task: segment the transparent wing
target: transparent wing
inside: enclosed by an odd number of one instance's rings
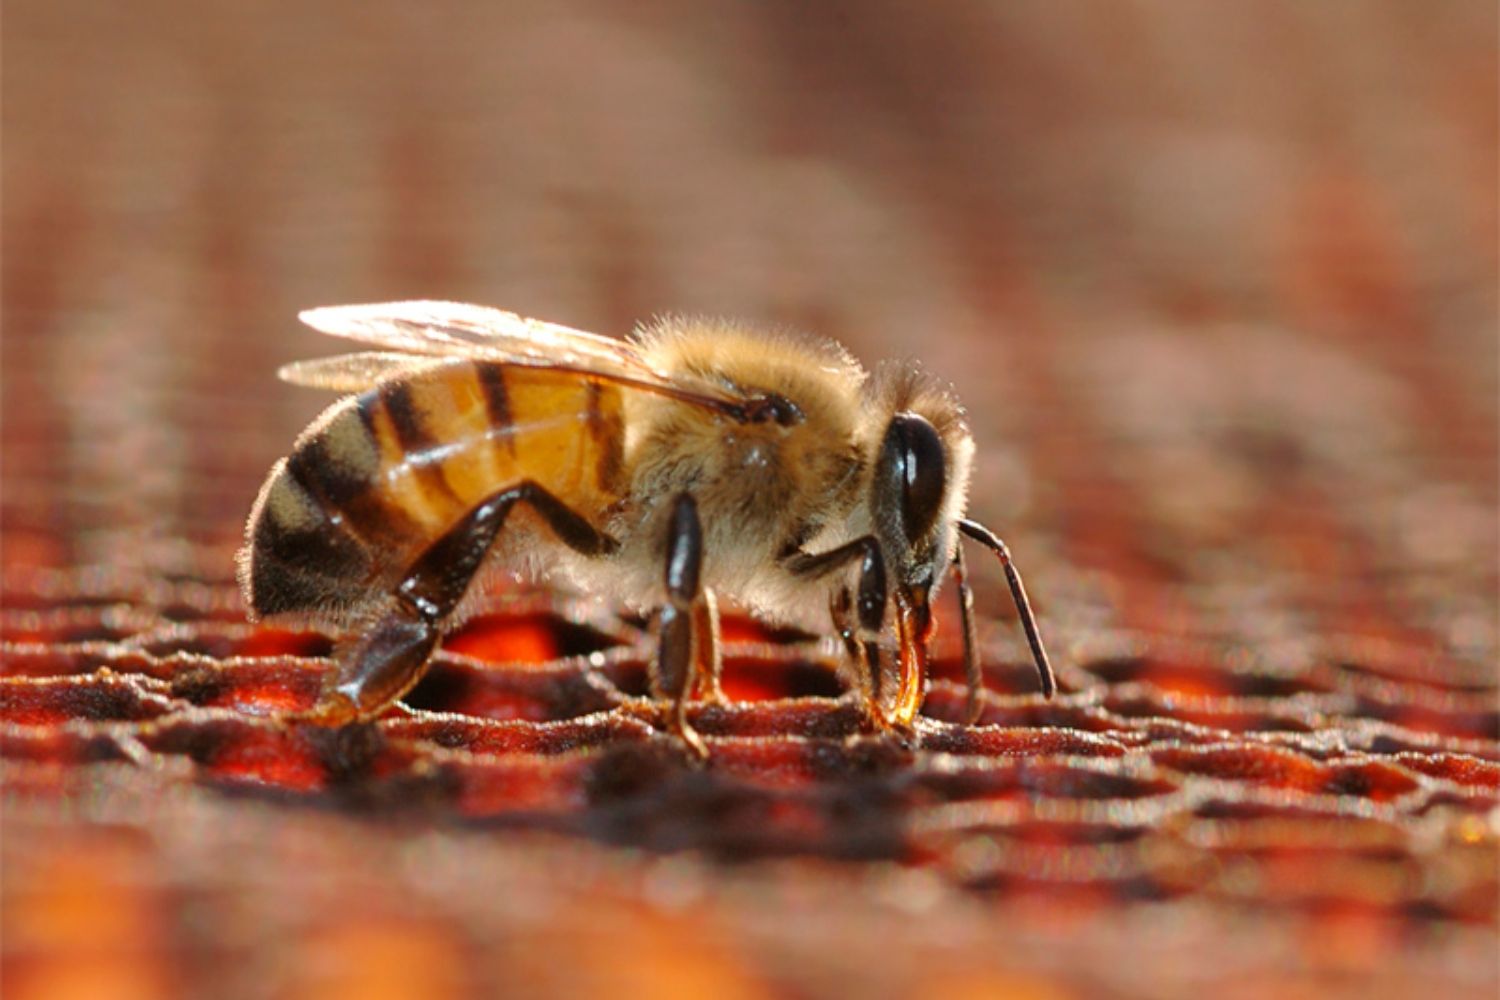
[[[278,370],[278,377],[284,381],[301,386],[344,392],[360,392],[387,378],[406,374],[426,366],[444,362],[444,357],[428,357],[390,352],[360,352],[324,358],[305,360],[286,365]]]
[[[747,397],[706,381],[682,379],[651,367],[629,343],[522,316],[507,311],[461,303],[422,300],[400,302],[315,308],[301,312],[298,318],[318,331],[410,355],[434,357],[462,357],[504,364],[567,371],[652,391],[744,419]],[[328,376],[331,383],[351,384],[341,376]]]

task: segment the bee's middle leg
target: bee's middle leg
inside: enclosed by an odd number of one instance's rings
[[[652,678],[653,695],[672,700],[671,728],[696,755],[707,758],[707,747],[686,718],[686,706],[692,691],[696,669],[704,651],[700,646],[705,642],[717,644],[717,630],[700,637],[697,623],[704,594],[701,582],[703,551],[703,534],[695,500],[690,494],[682,493],[674,501],[669,524],[664,578],[667,600],[661,611],[658,656]],[[717,649],[709,653],[710,662],[717,662]]]
[[[565,545],[587,555],[604,555],[618,544],[534,481],[527,480],[496,494],[479,504],[432,544],[412,564],[392,594],[389,610],[353,644],[337,652],[335,675],[314,706],[299,718],[324,725],[337,725],[374,718],[400,698],[420,680],[441,637],[442,626],[460,602],[516,503],[527,503]]]
[[[720,616],[716,595],[712,589],[704,587],[702,591],[701,600],[695,605],[696,654],[697,686],[701,697],[715,704],[725,704],[726,698],[721,687],[722,663],[722,646]]]

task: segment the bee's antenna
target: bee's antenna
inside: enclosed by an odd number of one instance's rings
[[[1012,561],[1008,548],[1000,538],[987,528],[973,520],[959,519],[956,524],[964,534],[988,548],[997,556],[1003,567],[1040,677],[1042,692],[1045,698],[1052,698],[1056,690],[1055,677],[1042,641],[1022,580]]]

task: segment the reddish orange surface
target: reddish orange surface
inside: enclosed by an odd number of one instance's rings
[[[1499,987],[1500,716],[1497,642],[1497,21],[1492,3],[994,3],[457,4],[15,0],[6,4],[0,448],[0,988],[11,997],[459,997],[483,995],[793,997],[1494,997]],[[725,615],[727,704],[694,706],[711,762],[693,763],[644,697],[654,639],[616,598],[497,587],[399,708],[374,725],[333,734],[280,721],[315,700],[340,634],[320,623],[248,624],[232,577],[241,526],[262,476],[327,399],[274,381],[278,364],[339,349],[294,323],[308,306],[410,297],[480,301],[611,335],[662,311],[725,313],[839,337],[865,362],[917,355],[965,399],[978,446],[970,510],[1005,536],[1026,576],[1059,671],[1059,697],[1044,702],[996,567],[973,553],[985,688],[979,725],[967,727],[951,591],[944,594],[923,721],[910,742],[866,732],[820,636]]]

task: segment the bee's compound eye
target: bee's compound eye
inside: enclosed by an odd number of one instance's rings
[[[933,425],[919,414],[898,413],[892,420],[884,440],[880,462],[885,488],[899,491],[902,528],[908,541],[914,543],[928,532],[937,518],[946,490],[946,460],[942,441]]]

